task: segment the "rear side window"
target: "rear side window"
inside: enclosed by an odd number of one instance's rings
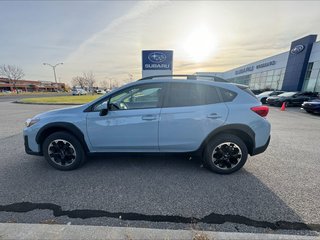
[[[221,95],[224,102],[230,102],[234,100],[237,95],[238,94],[230,90],[222,88],[218,89],[220,90]]]
[[[213,104],[221,102],[216,88],[214,86],[192,83],[171,83],[169,89],[165,103],[163,107],[176,107],[193,106],[202,105]]]
[[[255,98],[257,98],[255,95],[248,87],[240,85],[237,85],[237,87],[238,87],[247,93]]]

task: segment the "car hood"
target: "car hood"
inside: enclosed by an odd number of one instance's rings
[[[83,112],[84,108],[85,110],[87,106],[86,104],[84,105],[78,106],[74,106],[60,109],[52,110],[38,114],[39,115],[34,116],[34,118],[41,118],[48,117],[54,115],[69,114],[73,114],[79,112]]]
[[[281,98],[277,96],[271,96],[269,97],[268,98],[268,99],[275,100]]]

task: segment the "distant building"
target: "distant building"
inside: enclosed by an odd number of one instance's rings
[[[316,42],[317,35],[310,35],[297,40],[296,40],[291,43],[290,51],[273,56],[251,63],[223,72],[197,72],[196,75],[211,75],[221,77],[232,82],[248,85],[252,90],[274,89],[288,91],[307,91],[320,92],[320,41]]]
[[[28,92],[37,92],[41,91],[46,92],[65,91],[65,84],[63,83],[58,83],[46,81],[23,80],[11,81],[6,78],[0,78],[0,92],[7,91],[11,91],[13,92],[17,90],[19,91]]]

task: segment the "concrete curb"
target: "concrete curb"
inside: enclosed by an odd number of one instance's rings
[[[33,103],[18,101],[14,101],[11,103],[24,104],[39,105],[82,105],[86,103]]]
[[[142,239],[160,239],[175,240],[179,239],[206,240],[276,240],[319,240],[319,237],[311,236],[286,235],[270,234],[235,233],[188,230],[174,230],[158,229],[140,228],[118,227],[96,226],[68,225],[29,224],[5,223],[0,223],[0,240],[9,239],[17,239],[21,240],[28,239],[39,239],[43,240],[50,239],[108,239],[112,240],[119,239],[129,240]]]

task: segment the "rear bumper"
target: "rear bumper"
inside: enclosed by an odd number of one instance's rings
[[[254,148],[251,155],[252,156],[262,153],[266,150],[270,142],[270,140],[271,136],[270,135],[265,145],[262,146],[257,148]]]
[[[35,155],[40,156],[42,155],[41,152],[35,152],[30,149],[28,141],[28,136],[24,136],[24,142],[25,152],[30,155]]]

